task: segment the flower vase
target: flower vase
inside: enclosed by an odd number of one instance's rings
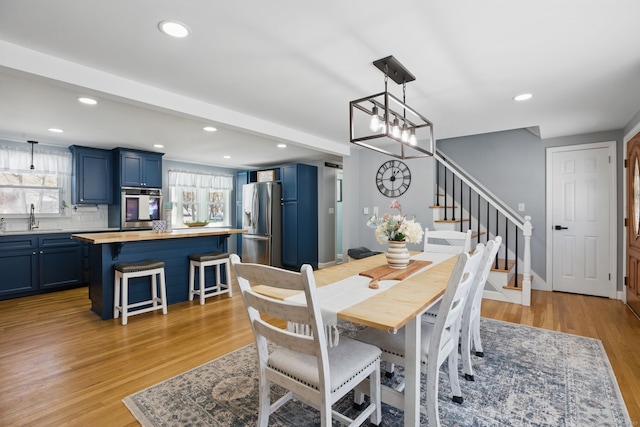
[[[389,247],[386,256],[389,267],[397,269],[403,269],[407,267],[409,263],[410,257],[405,241],[389,241]]]

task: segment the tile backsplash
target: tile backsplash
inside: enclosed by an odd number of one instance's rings
[[[64,215],[53,217],[44,215],[40,216],[36,215],[36,222],[39,228],[32,230],[37,232],[56,231],[87,231],[91,230],[100,231],[108,228],[108,205],[101,205],[83,206],[80,205],[67,208]],[[29,218],[26,214],[24,217],[9,217],[5,218],[4,230],[0,229],[0,233],[5,232],[9,233],[16,232],[29,231]]]

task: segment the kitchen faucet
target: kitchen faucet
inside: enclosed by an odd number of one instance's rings
[[[39,222],[36,222],[35,213],[35,209],[34,204],[31,204],[30,207],[29,226],[29,230],[33,230],[34,229],[39,228]]]

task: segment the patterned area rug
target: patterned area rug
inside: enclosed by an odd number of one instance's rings
[[[442,426],[632,426],[630,419],[602,343],[598,340],[482,318],[481,327],[485,358],[473,357],[475,382],[460,380],[465,403],[459,405],[451,401],[445,362],[440,377],[439,407]],[[143,426],[252,426],[256,424],[258,384],[255,347],[251,344],[161,383],[127,397],[123,402]],[[270,426],[319,426],[319,412],[296,401],[290,401],[270,417]],[[382,426],[402,426],[403,412],[384,404]],[[333,407],[343,412],[355,414],[348,396]],[[354,328],[344,321],[339,325],[345,335],[354,334]],[[271,394],[281,396],[284,390],[274,386]],[[397,381],[403,371],[397,368],[393,381]],[[420,425],[429,425],[423,414]]]

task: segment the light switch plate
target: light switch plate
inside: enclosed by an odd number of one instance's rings
[[[520,212],[524,212],[525,210],[525,203],[518,203],[518,211]]]
[[[368,215],[369,213],[369,209],[368,207],[364,207],[363,210],[363,215]]]

